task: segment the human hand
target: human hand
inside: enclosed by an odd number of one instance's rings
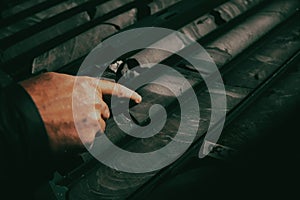
[[[110,115],[108,106],[103,100],[103,95],[116,95],[119,97],[129,98],[133,100],[137,103],[140,103],[142,99],[137,93],[119,84],[90,77],[77,77],[69,75],[50,72],[38,76],[20,83],[30,95],[35,103],[39,111],[45,126],[49,138],[50,146],[53,152],[71,151],[83,148],[83,145],[88,145],[92,144],[98,132],[104,133],[105,127],[106,126],[105,119],[108,119]],[[74,109],[74,100],[76,103],[76,123],[73,115]],[[85,135],[80,137],[76,128],[80,128],[80,131],[84,131]],[[75,95],[73,92],[75,81],[76,83],[76,88]]]

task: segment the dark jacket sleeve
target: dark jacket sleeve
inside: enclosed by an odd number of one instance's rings
[[[47,178],[51,175],[51,163],[52,158],[49,146],[48,137],[43,122],[35,105],[28,93],[18,84],[11,81],[7,75],[0,71],[0,112],[0,152],[2,160],[0,167],[0,172],[1,180],[8,181],[14,180],[16,178],[26,178],[37,183]]]

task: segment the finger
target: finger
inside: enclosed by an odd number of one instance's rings
[[[106,123],[101,117],[98,121],[100,125],[100,130],[103,134],[104,132],[106,127]]]
[[[101,117],[105,118],[103,119],[108,119],[110,117],[110,113],[108,105],[102,100],[100,100],[100,103],[95,104],[95,109],[100,111],[101,115]]]
[[[128,98],[133,100],[137,103],[139,103],[142,101],[142,97],[137,93],[134,91],[124,86],[117,83],[112,82],[103,80],[100,80],[98,86],[101,90],[103,94],[111,95],[115,95],[119,97],[121,97]]]

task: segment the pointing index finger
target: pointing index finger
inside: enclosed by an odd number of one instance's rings
[[[142,101],[142,97],[139,94],[132,90],[124,86],[117,83],[112,82],[104,80],[100,80],[98,84],[98,86],[101,90],[103,94],[110,95],[115,95],[119,97],[128,98],[133,100],[137,103],[139,103]]]

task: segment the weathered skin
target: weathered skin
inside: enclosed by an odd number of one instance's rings
[[[105,127],[106,125],[105,120],[109,118],[110,114],[108,106],[102,99],[103,95],[115,95],[119,97],[123,97],[132,99],[137,103],[141,103],[141,96],[135,92],[121,85],[107,81],[89,77],[78,77],[51,72],[49,73],[45,73],[33,78],[20,83],[30,95],[35,103],[39,111],[44,122],[49,139],[51,149],[56,153],[72,150],[78,150],[82,149],[84,144],[88,145],[92,143],[97,133],[104,133]],[[80,120],[76,121],[76,125],[84,128],[86,135],[80,138],[77,132],[73,116],[73,111],[72,102],[74,101],[80,102],[80,107],[75,107],[80,110],[80,112],[76,111],[79,115]],[[73,90],[75,79],[80,87],[77,87],[75,95],[73,94],[74,90]],[[92,124],[96,122],[97,124]]]

